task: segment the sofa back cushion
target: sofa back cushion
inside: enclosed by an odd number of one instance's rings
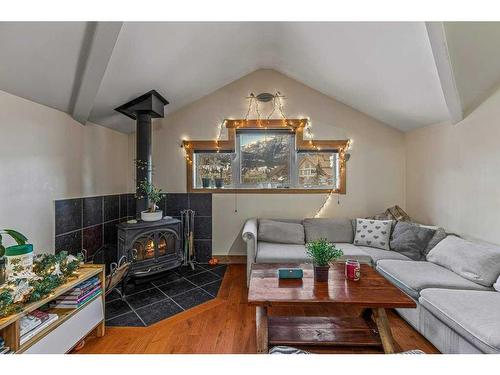
[[[354,237],[352,224],[350,219],[334,218],[307,218],[303,220],[305,232],[306,242],[309,242],[320,239],[325,239],[333,243],[352,243]]]
[[[289,222],[264,219],[259,220],[258,235],[258,240],[261,241],[274,243],[293,244],[304,244],[305,242],[304,228],[302,224]]]
[[[374,220],[357,218],[356,222],[354,244],[357,245],[378,248],[385,250],[390,250],[389,245],[390,236],[391,234],[392,220]]]
[[[500,275],[500,247],[484,243],[474,242],[459,238],[455,236],[449,235],[432,249],[427,256],[427,261],[440,265],[456,273],[465,278],[481,285],[487,286],[491,287]]]
[[[425,257],[426,253],[425,252],[429,242],[433,236],[435,232],[434,230],[420,226],[411,222],[398,221],[393,230],[390,242],[390,249],[400,253],[414,260],[420,260]]]
[[[447,234],[444,228],[438,227],[433,228],[424,226],[421,227],[432,229],[434,229],[434,234],[428,243],[427,247],[425,248],[423,252],[425,256],[440,242],[447,237]]]

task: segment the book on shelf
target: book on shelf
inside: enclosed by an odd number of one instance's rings
[[[56,308],[78,308],[80,307],[90,300],[101,294],[102,292],[101,288],[99,287],[94,291],[83,298],[79,300],[59,301],[57,301],[51,304],[51,307]]]
[[[98,290],[100,290],[100,285],[98,285],[94,287],[94,288],[87,291],[86,292],[79,295],[61,295],[60,297],[56,298],[56,302],[63,302],[70,303],[74,302],[78,303],[94,293]]]
[[[42,331],[60,318],[57,314],[48,313],[49,318],[35,328],[26,333],[20,337],[20,344],[22,345]]]
[[[67,308],[71,309],[78,308],[84,304],[98,295],[102,294],[102,287],[99,278],[96,276],[90,279],[83,282],[79,284],[74,288],[59,296],[54,300],[50,303],[50,307],[55,308]]]
[[[39,310],[34,310],[20,319],[20,334],[21,336],[29,332],[42,324],[49,319],[49,313]]]
[[[0,346],[0,355],[4,354],[8,354],[12,353],[12,352],[9,347],[2,346],[1,348]]]
[[[96,277],[93,278],[82,283],[77,286],[69,291],[63,294],[63,296],[78,296],[82,294],[84,294],[93,289],[97,286],[100,286],[100,282],[98,278]]]

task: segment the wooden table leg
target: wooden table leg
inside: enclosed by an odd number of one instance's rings
[[[256,306],[256,333],[257,353],[266,354],[268,353],[268,322],[267,307],[263,306]]]
[[[391,354],[395,353],[395,348],[394,350],[395,345],[394,341],[387,316],[384,308],[377,308],[372,310],[373,318],[377,326],[382,343],[385,354]]]

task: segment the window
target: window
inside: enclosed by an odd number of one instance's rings
[[[222,152],[206,152],[194,152],[194,159],[193,167],[194,171],[194,188],[218,188],[230,186],[232,185],[232,153]]]
[[[330,189],[334,188],[338,188],[338,183],[339,179],[338,172],[338,154],[335,152],[322,152],[298,152],[296,165],[298,178],[298,187],[305,188],[326,188]]]
[[[284,127],[282,120],[268,120],[263,123],[256,120],[225,120],[228,133],[227,140],[213,140],[187,141],[183,142],[186,158],[188,191],[195,192],[214,188],[222,192],[241,193],[262,192],[319,193],[332,190],[342,194],[346,191],[345,149],[349,144],[349,140],[309,140],[304,134],[306,120],[288,120],[288,126]]]
[[[291,133],[285,132],[276,132],[270,133],[266,131],[248,132],[238,133],[237,142],[239,152],[237,156],[239,163],[239,167],[237,173],[239,172],[239,186],[253,188],[284,188],[290,186],[291,178],[291,151],[293,148],[293,137]]]

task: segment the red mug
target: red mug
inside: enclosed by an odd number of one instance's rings
[[[345,275],[348,280],[357,281],[360,279],[360,264],[357,260],[348,259],[345,264]]]

